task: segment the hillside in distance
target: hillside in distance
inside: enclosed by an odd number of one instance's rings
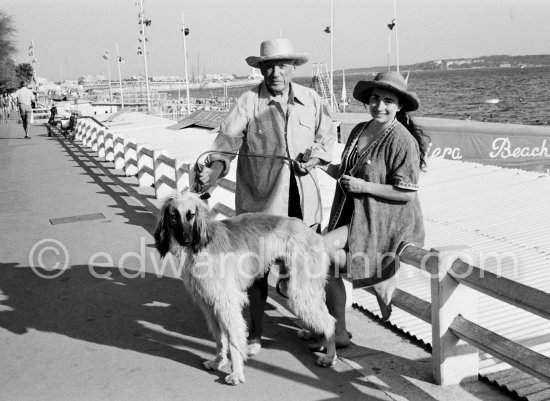
[[[484,56],[473,58],[461,58],[434,60],[406,65],[400,65],[400,70],[425,71],[450,70],[472,68],[493,68],[547,66],[550,66],[550,55],[547,54],[543,55],[526,55],[518,56],[500,55]],[[381,66],[362,68],[356,68],[346,69],[346,73],[352,74],[357,73],[386,71],[387,65]]]

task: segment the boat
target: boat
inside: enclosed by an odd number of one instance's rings
[[[340,100],[339,105],[342,110],[343,113],[347,112],[346,111],[346,106],[349,105],[347,94],[345,79],[345,71],[343,68],[342,73],[342,87],[341,96]]]

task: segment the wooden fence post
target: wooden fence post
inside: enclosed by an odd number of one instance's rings
[[[432,336],[432,353],[433,373],[435,382],[440,385],[451,385],[470,380],[477,380],[479,360],[478,352],[476,348],[461,340],[452,333],[449,328],[455,317],[459,314],[470,320],[474,320],[477,313],[477,299],[476,292],[457,282],[448,272],[456,258],[449,252],[440,253],[435,250],[430,250],[436,256],[429,258],[428,267],[431,274]]]

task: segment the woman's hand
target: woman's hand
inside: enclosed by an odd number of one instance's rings
[[[295,170],[298,175],[302,176],[307,174],[313,169],[320,163],[320,159],[316,157],[312,157],[306,162],[299,163],[295,165]]]
[[[340,183],[344,189],[351,193],[367,193],[368,182],[362,179],[354,177],[347,175],[343,175],[340,179]]]
[[[416,191],[402,189],[388,184],[373,183],[365,180],[347,175],[343,175],[340,179],[341,186],[350,193],[361,194],[367,194],[372,197],[377,197],[389,200],[403,202],[408,202],[412,200],[416,197]]]

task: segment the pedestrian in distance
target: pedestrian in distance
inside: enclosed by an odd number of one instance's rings
[[[325,247],[331,256],[332,271],[337,278],[329,280],[326,290],[328,308],[337,320],[336,331],[345,332],[345,313],[346,295],[340,272],[346,270],[354,282],[354,287],[373,287],[384,319],[388,318],[391,312],[391,300],[395,287],[396,273],[399,267],[399,253],[407,242],[422,247],[424,239],[424,225],[418,194],[420,173],[426,168],[426,155],[429,139],[413,121],[408,113],[417,110],[420,104],[416,93],[408,90],[407,83],[400,73],[391,71],[378,74],[372,81],[359,81],[354,88],[353,97],[367,106],[372,119],[355,126],[351,132],[341,158],[341,164],[328,166],[325,172],[337,179],[337,183],[325,240]],[[321,347],[319,343],[311,347]]]
[[[10,117],[12,102],[11,96],[6,91],[4,94],[4,114],[5,122],[9,122],[8,121]]]
[[[30,139],[30,130],[32,114],[32,105],[35,100],[35,96],[29,85],[26,85],[26,81],[20,81],[20,87],[15,93],[15,97],[17,100],[19,111],[25,134],[24,138]]]
[[[6,107],[6,94],[4,93],[0,93],[0,123],[6,123],[7,121],[5,109]]]
[[[319,230],[322,210],[315,167],[327,165],[331,160],[336,133],[330,116],[320,97],[315,91],[292,82],[295,69],[308,61],[310,55],[295,53],[291,40],[281,38],[262,42],[260,48],[260,56],[251,56],[245,59],[248,65],[259,69],[264,78],[263,82],[240,96],[221,125],[219,133],[213,144],[211,153],[198,177],[203,189],[214,185],[218,178],[227,175],[232,160],[238,155],[236,178],[235,208],[237,214],[248,212],[259,212],[300,218],[315,230]],[[268,281],[266,276],[255,281],[248,293],[250,304],[249,342],[248,355],[256,355],[261,349],[262,325],[268,290]],[[269,156],[288,158],[299,162],[275,158]],[[214,151],[232,152],[231,156]]]

